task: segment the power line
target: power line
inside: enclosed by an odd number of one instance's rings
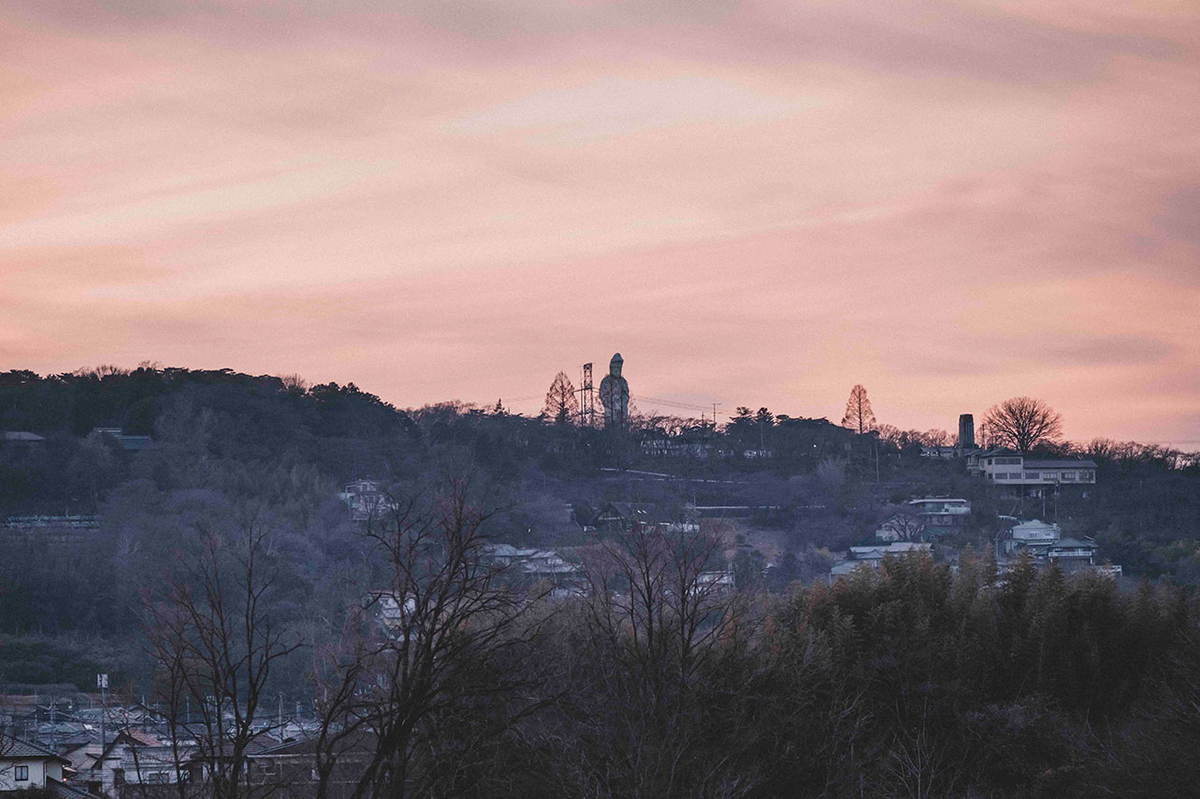
[[[703,405],[647,396],[639,396],[635,399],[658,405],[688,410],[705,411],[711,409],[711,404],[705,404]],[[719,413],[726,413],[723,410]],[[715,403],[719,405],[723,403]]]

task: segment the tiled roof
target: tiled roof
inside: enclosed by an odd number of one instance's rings
[[[0,737],[0,758],[4,759],[23,758],[38,758],[43,757],[56,759],[65,762],[69,762],[52,750],[34,743],[10,737]]]

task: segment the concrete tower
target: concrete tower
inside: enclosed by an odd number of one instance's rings
[[[961,414],[959,418],[958,449],[963,452],[975,449],[974,423],[972,414]]]

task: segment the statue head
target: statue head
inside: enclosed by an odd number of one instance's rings
[[[616,377],[620,377],[621,375],[623,360],[619,352],[614,354],[610,362],[610,375]]]

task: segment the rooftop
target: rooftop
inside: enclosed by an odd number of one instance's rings
[[[0,739],[0,759],[31,758],[50,758],[69,763],[70,762],[50,749],[31,742],[3,735]]]
[[[1027,468],[1089,468],[1094,469],[1099,467],[1093,460],[1077,459],[1030,459],[1026,458],[1023,465]]]
[[[22,431],[9,431],[4,433],[0,436],[4,441],[13,442],[21,442],[32,443],[41,442],[45,440],[42,436],[30,432]]]

